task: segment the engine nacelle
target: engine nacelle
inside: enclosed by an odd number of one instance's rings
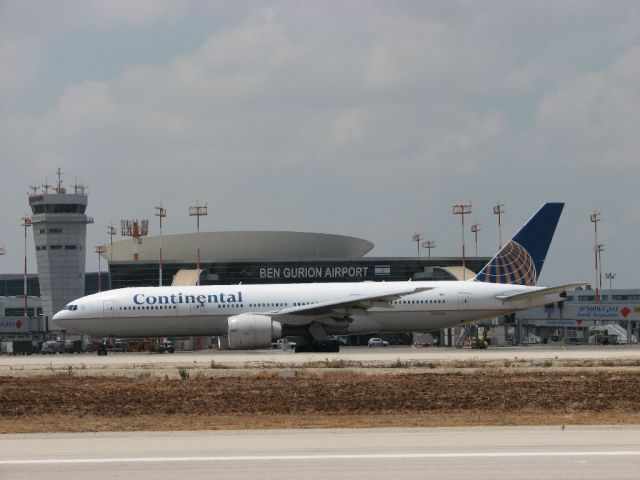
[[[228,338],[229,348],[234,349],[246,349],[267,348],[271,346],[271,342],[282,337],[282,325],[276,321],[272,321],[270,316],[251,314],[243,314],[234,316],[228,318]]]

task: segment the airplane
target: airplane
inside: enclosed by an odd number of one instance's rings
[[[472,279],[464,281],[432,281],[309,283],[296,284],[176,286],[123,288],[100,292],[73,301],[52,317],[55,323],[66,330],[94,336],[115,337],[227,336],[230,349],[250,349],[269,348],[273,340],[294,336],[305,339],[298,346],[299,351],[336,351],[336,345],[330,341],[331,336],[431,331],[508,314],[546,304],[563,301],[567,291],[585,283],[573,283],[547,287],[536,286],[553,236],[565,203],[545,203],[533,216]]]

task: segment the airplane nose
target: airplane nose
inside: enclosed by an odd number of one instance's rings
[[[68,320],[70,311],[62,310],[54,314],[52,318],[52,321],[60,327],[66,328],[67,326],[65,320]]]

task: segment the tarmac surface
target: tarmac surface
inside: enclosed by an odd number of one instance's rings
[[[0,435],[0,478],[15,479],[112,479],[116,478],[157,479],[188,478],[192,480],[215,478],[248,479],[261,478],[272,479],[326,478],[339,479],[418,478],[531,479],[637,479],[640,471],[640,426],[604,426],[598,427],[556,426],[552,427],[517,427],[279,430],[60,434]]]

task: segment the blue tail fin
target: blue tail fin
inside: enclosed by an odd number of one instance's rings
[[[540,275],[551,241],[565,203],[545,203],[534,215],[476,276],[474,280],[483,282],[508,284],[535,285]]]

